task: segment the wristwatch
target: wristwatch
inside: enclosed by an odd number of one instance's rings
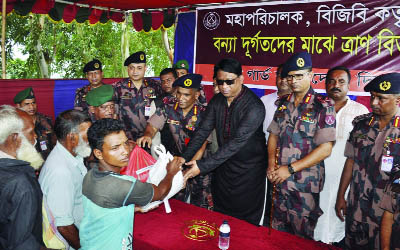
[[[291,175],[293,175],[295,172],[291,164],[289,162],[288,166],[288,170]]]

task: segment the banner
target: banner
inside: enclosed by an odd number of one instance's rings
[[[341,65],[351,69],[350,95],[370,95],[362,90],[366,84],[376,76],[386,72],[400,71],[400,8],[398,1],[366,0],[356,1],[306,1],[270,2],[203,8],[197,8],[197,15],[195,57],[195,72],[204,75],[203,81],[212,82],[213,65],[220,60],[227,57],[231,57],[240,61],[243,66],[244,83],[256,88],[267,89],[276,89],[275,84],[276,67],[284,62],[293,54],[302,51],[306,51],[312,55],[313,69],[312,87],[319,92],[324,92],[326,73],[329,68]]]

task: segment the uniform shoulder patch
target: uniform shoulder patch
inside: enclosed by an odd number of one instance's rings
[[[369,113],[361,115],[355,117],[352,122],[353,126],[354,126],[358,123],[365,121],[368,121],[369,122],[373,114],[372,113]]]

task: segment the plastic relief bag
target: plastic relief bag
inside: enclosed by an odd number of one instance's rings
[[[156,147],[155,151],[158,155],[158,159],[156,163],[150,168],[149,174],[147,182],[152,184],[157,185],[163,180],[167,173],[166,167],[169,162],[174,158],[170,153],[166,151],[165,147],[161,144]],[[172,211],[167,200],[179,192],[183,187],[183,174],[181,170],[174,176],[172,184],[171,189],[168,194],[163,201],[165,205],[166,212],[169,213]],[[142,206],[142,210],[147,211],[157,206],[163,202],[161,201],[154,201],[143,207]]]
[[[149,175],[149,171],[156,162],[156,161],[152,156],[139,146],[135,146],[131,153],[128,166],[122,169],[120,173],[124,175],[127,175],[132,176],[138,180],[145,182],[147,181]]]

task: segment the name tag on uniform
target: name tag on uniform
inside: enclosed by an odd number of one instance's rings
[[[40,147],[42,151],[48,150],[47,149],[46,141],[40,141]]]
[[[180,122],[175,120],[169,119],[168,118],[167,123],[175,125],[179,125],[180,123]]]
[[[150,116],[150,111],[151,107],[149,106],[145,106],[145,116]]]
[[[381,161],[381,171],[387,172],[391,172],[393,165],[393,156],[387,155],[383,155]]]

